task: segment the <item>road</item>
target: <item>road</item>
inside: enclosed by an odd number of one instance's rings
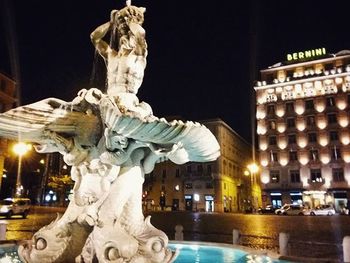
[[[268,249],[277,251],[278,247],[278,236],[280,232],[290,233],[290,251],[291,255],[302,257],[308,257],[337,259],[341,259],[342,255],[342,241],[344,236],[350,236],[350,216],[289,216],[246,214],[191,213],[181,212],[158,212],[156,213],[151,213],[151,221],[154,226],[163,230],[168,235],[170,239],[174,239],[174,225],[181,224],[184,228],[184,239],[228,243],[232,243],[232,230],[237,229],[241,232],[240,244],[259,249]]]
[[[6,217],[0,218],[0,222],[6,222],[7,226],[6,239],[9,240],[17,240],[30,239],[34,233],[42,227],[48,224],[52,221],[57,217],[57,213],[61,214],[65,212],[65,208],[47,207],[32,207],[30,213],[26,219],[24,219],[20,216],[14,216],[10,219],[4,218]]]
[[[278,245],[278,236],[280,232],[285,232],[290,234],[290,251],[292,255],[304,257],[320,257],[325,258],[340,259],[342,255],[342,247],[341,245],[343,237],[350,234],[350,216],[288,216],[245,214],[192,213],[186,212],[156,212],[150,213],[152,224],[166,233],[170,239],[174,239],[174,232],[175,225],[180,224],[184,226],[184,240],[191,240],[206,241],[228,243],[232,243],[232,230],[237,229],[241,232],[240,244],[260,249],[269,249],[277,251]],[[60,213],[64,212],[64,208],[44,208],[34,207],[27,219],[13,217],[12,219],[3,219],[8,223],[6,236],[7,240],[19,240],[28,239],[41,227],[48,224],[57,217],[56,213]]]

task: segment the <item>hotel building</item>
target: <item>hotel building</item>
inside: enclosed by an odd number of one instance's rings
[[[177,165],[169,161],[164,162],[157,164],[153,172],[150,174],[145,175],[144,192],[144,205],[145,210],[156,210],[163,209],[172,210],[218,212],[243,212],[247,210],[261,206],[261,198],[260,179],[257,174],[249,174],[245,173],[246,167],[252,160],[252,150],[250,145],[230,127],[223,121],[219,119],[201,121],[214,135],[217,139],[221,148],[221,155],[216,161],[203,163],[192,162],[181,165]]]
[[[256,108],[257,132],[259,139],[259,156],[262,169],[261,176],[264,205],[269,204],[280,206],[286,203],[301,203],[310,207],[314,207],[324,204],[332,204],[338,212],[346,205],[350,197],[350,144],[349,123],[350,101],[350,51],[342,51],[335,54],[327,54],[324,48],[288,54],[286,62],[276,64],[266,69],[261,70],[261,80],[257,81],[254,88],[256,92]]]

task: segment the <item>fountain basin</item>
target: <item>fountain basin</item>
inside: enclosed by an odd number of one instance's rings
[[[234,246],[226,244],[205,242],[175,241],[171,241],[169,244],[169,248],[173,250],[178,250],[179,254],[174,263],[241,263],[292,263],[291,261],[279,260],[277,254],[270,252],[254,250],[252,249],[240,246]],[[22,263],[18,256],[17,251],[18,245],[14,243],[4,243],[0,245],[0,263]]]
[[[227,244],[215,243],[207,242],[171,241],[168,246],[173,250],[178,250],[179,254],[174,263],[234,263],[281,263],[291,263],[291,261],[281,260],[278,259],[278,254],[268,251],[270,252],[256,250],[245,247],[239,246],[235,246]]]

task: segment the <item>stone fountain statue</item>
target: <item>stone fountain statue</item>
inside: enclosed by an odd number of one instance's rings
[[[181,164],[191,161],[204,162],[216,160],[220,153],[218,142],[210,131],[200,123],[176,121],[169,122],[153,115],[150,105],[139,101],[137,94],[142,82],[146,65],[147,45],[145,38],[145,31],[142,27],[145,9],[133,6],[128,2],[122,10],[112,10],[110,21],[96,28],[91,35],[91,39],[96,49],[105,61],[107,69],[107,93],[94,88],[81,90],[70,103],[54,98],[50,98],[0,114],[0,135],[14,140],[20,137],[22,141],[29,141],[36,144],[35,149],[41,153],[60,152],[66,164],[71,165],[71,177],[75,182],[72,199],[64,215],[35,233],[32,240],[24,242],[19,248],[20,257],[25,262],[43,263],[48,262],[124,262],[141,263],[172,262],[176,257],[176,253],[167,248],[168,240],[166,234],[150,224],[150,217],[144,218],[142,211],[142,187],[145,175],[153,170],[155,163],[166,160]],[[117,50],[102,39],[111,31],[117,36]]]

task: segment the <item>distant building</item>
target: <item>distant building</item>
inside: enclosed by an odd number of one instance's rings
[[[336,54],[327,54],[324,48],[288,54],[286,62],[276,64],[266,69],[261,70],[261,80],[255,84],[257,107],[256,115],[257,121],[257,131],[259,138],[259,147],[260,163],[263,168],[261,174],[264,205],[272,203],[276,207],[286,203],[302,203],[310,207],[316,207],[323,204],[333,204],[338,212],[346,205],[350,196],[350,143],[349,124],[350,102],[350,51],[343,51]]]
[[[156,165],[155,169],[152,173],[145,176],[144,191],[144,205],[146,210],[156,210],[163,209],[216,212],[239,212],[248,211],[261,205],[261,195],[258,174],[248,175],[244,175],[247,166],[251,161],[252,152],[251,145],[248,143],[223,121],[219,119],[200,121],[216,136],[221,148],[221,155],[216,161],[203,163],[192,162],[181,165],[177,165],[169,161],[163,162]]]
[[[4,112],[8,110],[9,110],[15,106],[16,98],[15,99],[16,88],[16,82],[4,74],[0,72],[0,113]],[[1,184],[3,175],[4,165],[5,158],[7,154],[7,140],[2,138],[0,138],[0,190],[1,188]]]

